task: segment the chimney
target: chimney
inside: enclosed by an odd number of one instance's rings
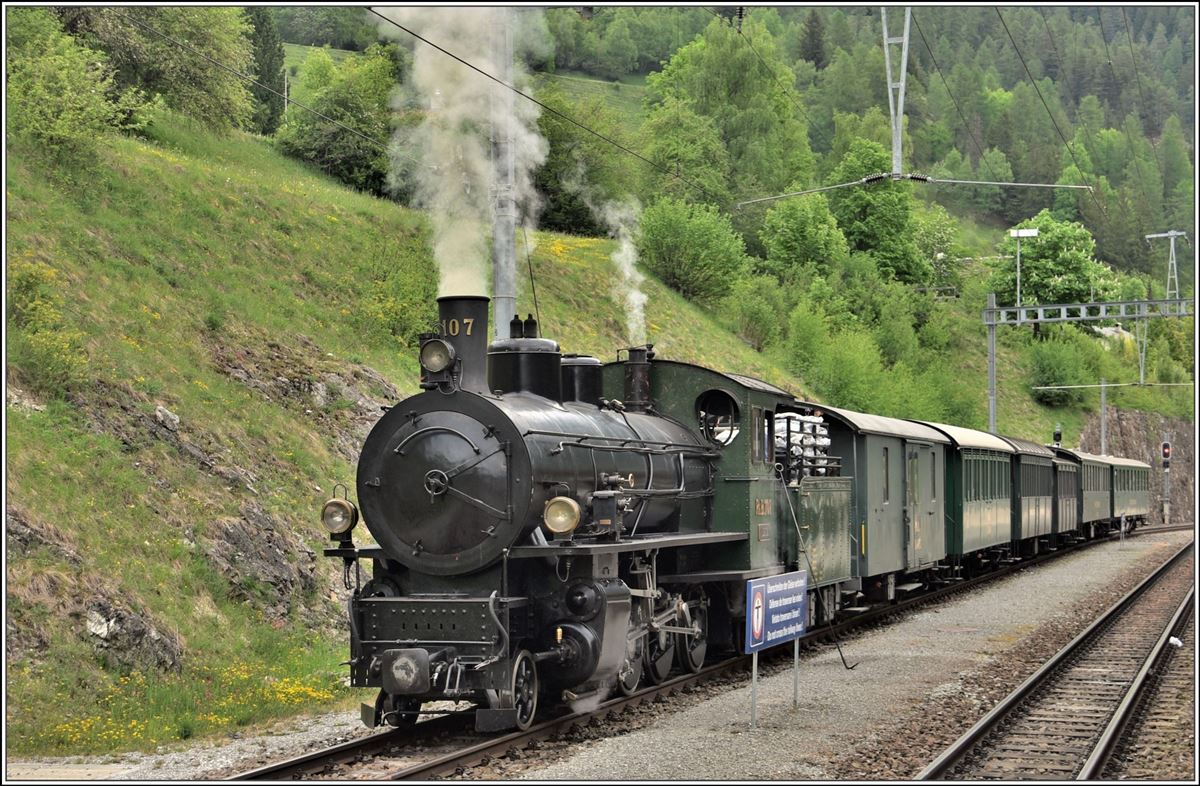
[[[453,345],[458,361],[459,388],[478,393],[487,393],[487,376],[488,314],[489,298],[485,296],[444,296],[438,298],[441,335]]]

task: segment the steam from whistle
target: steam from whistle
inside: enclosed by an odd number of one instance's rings
[[[583,161],[578,159],[574,174],[565,181],[564,186],[581,198],[597,221],[603,224],[617,243],[617,247],[610,257],[620,276],[614,283],[613,295],[621,301],[625,307],[627,340],[634,346],[646,344],[645,306],[647,298],[641,288],[645,278],[636,267],[638,256],[634,237],[641,210],[640,204],[632,195],[619,200],[606,200],[599,197],[586,181]]]
[[[620,276],[614,285],[614,295],[623,301],[625,308],[627,338],[632,346],[644,345],[647,339],[645,317],[645,305],[648,298],[640,288],[645,279],[636,266],[638,257],[634,237],[641,206],[631,196],[627,202],[607,202],[597,206],[588,203],[593,212],[607,227],[617,242],[617,249],[610,256]]]
[[[411,190],[415,204],[428,209],[433,231],[433,251],[440,270],[439,294],[488,294],[489,231],[497,179],[491,139],[493,124],[510,128],[515,160],[512,196],[524,221],[532,226],[540,205],[531,175],[545,159],[549,146],[536,127],[540,107],[524,99],[498,100],[497,92],[508,90],[419,40],[413,47],[413,66],[408,82],[394,93],[393,108],[422,108],[422,119],[415,128],[400,128],[392,142],[389,184],[393,191]],[[374,10],[498,77],[504,73],[495,42],[511,24],[515,57],[514,82],[520,88],[529,76],[519,66],[524,54],[544,51],[549,42],[540,10],[478,7],[445,8],[427,7],[381,7]],[[408,45],[413,40],[399,29],[381,22],[381,32]]]

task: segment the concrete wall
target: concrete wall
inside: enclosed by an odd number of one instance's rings
[[[1171,523],[1195,523],[1194,499],[1196,476],[1195,447],[1195,424],[1185,420],[1166,418],[1157,414],[1118,409],[1110,407],[1108,411],[1107,430],[1107,448],[1109,454],[1139,460],[1150,464],[1151,512],[1151,523],[1162,523],[1162,500],[1163,472],[1161,464],[1161,441],[1168,434],[1172,445],[1172,456],[1170,474]],[[1098,413],[1089,419],[1082,432],[1080,448],[1086,452],[1100,453],[1100,418]]]

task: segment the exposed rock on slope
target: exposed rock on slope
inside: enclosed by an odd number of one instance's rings
[[[276,621],[304,608],[304,599],[316,589],[316,554],[286,525],[253,501],[242,506],[240,518],[225,518],[215,523],[212,535],[211,559],[218,569],[231,583],[230,596],[245,601],[261,609],[268,620]]]
[[[371,428],[381,415],[381,407],[392,404],[402,396],[397,388],[369,367],[332,358],[305,336],[293,337],[294,345],[282,344],[257,333],[246,332],[236,337],[236,343],[223,340],[210,345],[213,361],[219,371],[258,393],[271,402],[285,406],[319,425],[322,432],[332,438],[338,453],[349,461],[356,461],[361,446]]]
[[[1162,523],[1163,476],[1160,447],[1164,437],[1169,436],[1172,447],[1171,483],[1172,523],[1194,522],[1193,504],[1196,472],[1194,432],[1195,424],[1186,421],[1140,411],[1122,410],[1109,407],[1108,411],[1107,430],[1107,450],[1109,454],[1135,459],[1150,464],[1151,518],[1153,523]],[[1081,449],[1095,453],[1100,453],[1100,418],[1098,413],[1086,423],[1081,435]]]

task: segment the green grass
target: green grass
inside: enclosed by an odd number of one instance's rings
[[[12,150],[7,188],[9,258],[51,265],[64,280],[66,319],[84,334],[88,376],[71,403],[51,398],[43,412],[8,409],[9,502],[34,520],[67,532],[84,565],[77,568],[49,549],[8,560],[9,596],[16,624],[38,630],[51,644],[42,652],[10,664],[17,676],[8,683],[10,751],[59,752],[147,747],[171,738],[173,725],[201,734],[297,710],[299,705],[264,688],[280,684],[311,689],[304,709],[339,699],[346,633],[335,626],[312,632],[295,619],[276,630],[252,607],[230,599],[230,586],[192,542],[222,517],[236,517],[246,496],[163,442],[146,439],[129,446],[91,421],[113,422],[123,405],[150,418],[159,403],[178,413],[190,439],[225,462],[254,473],[258,504],[298,532],[318,554],[324,543],[315,514],[334,480],[353,481],[353,466],[338,454],[317,420],[267,400],[216,368],[214,346],[266,348],[273,341],[320,362],[369,364],[410,393],[416,388],[416,365],[405,346],[369,307],[377,294],[402,281],[422,281],[434,293],[422,216],[384,201],[354,193],[277,154],[268,143],[241,134],[217,139],[177,117],[156,124],[153,140],[107,139],[86,190],[58,184]],[[56,613],[62,597],[86,599],[95,590],[139,604],[159,626],[179,634],[186,643],[183,671],[144,688],[121,682],[93,653],[78,619]],[[260,693],[247,693],[247,680],[229,681],[222,669],[244,663]],[[25,384],[23,369],[9,365],[9,383]],[[321,349],[317,354],[296,343],[304,335]],[[70,721],[45,707],[71,707]],[[123,735],[108,721],[119,716]],[[399,272],[380,271],[394,262]]]
[[[284,68],[290,73],[293,66],[302,67],[305,60],[310,52],[319,47],[289,43],[283,43],[285,53]],[[358,53],[348,50],[334,49],[329,47],[324,47],[336,65],[348,57],[356,56]]]
[[[555,84],[573,101],[599,98],[614,109],[618,114],[625,130],[632,136],[637,134],[644,116],[643,100],[645,93],[645,76],[634,76],[624,77],[618,82],[602,80],[582,73],[561,71],[553,74],[547,73],[537,73],[537,79]]]

